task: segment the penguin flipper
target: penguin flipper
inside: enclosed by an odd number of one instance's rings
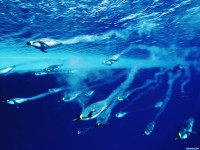
[[[16,108],[19,109],[18,103],[15,101],[13,101],[15,105]]]
[[[47,53],[47,51],[45,51],[45,47],[47,47],[47,45],[42,41],[38,41],[36,42],[40,43],[41,47],[38,47],[38,50],[39,48],[42,52]],[[36,46],[36,48],[37,48],[37,47]]]
[[[40,49],[42,52],[46,53],[48,52],[43,49]]]

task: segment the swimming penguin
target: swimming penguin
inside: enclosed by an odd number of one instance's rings
[[[186,139],[192,134],[200,134],[200,133],[195,131],[192,129],[194,124],[194,120],[195,122],[194,118],[190,118],[184,122],[181,126],[176,135],[176,138],[174,139]]]
[[[120,54],[115,54],[117,55],[114,55],[103,61],[102,64],[109,65],[110,66],[115,63],[115,62],[119,60]]]
[[[127,112],[123,112],[121,111],[115,114],[116,119],[117,118],[122,118],[129,113]]]
[[[118,101],[122,101],[128,99],[129,95],[132,93],[128,91],[126,92],[121,95],[117,97]]]
[[[66,94],[62,99],[63,102],[69,102],[74,100],[82,93],[80,92],[71,92],[73,93]]]
[[[4,68],[1,68],[0,71],[0,75],[2,75],[6,74],[11,71],[17,66],[15,65],[12,66]]]
[[[97,117],[109,106],[109,102],[106,100],[102,100],[104,101],[99,101],[92,104],[86,107],[79,116],[78,116],[72,121],[79,120],[89,120],[93,119]]]
[[[118,61],[120,56],[122,56],[120,54],[116,54],[112,56],[109,58],[109,59],[113,61]]]
[[[180,64],[179,63],[176,67],[177,70],[182,71],[184,70],[184,66]]]
[[[147,125],[144,132],[144,135],[149,135],[154,131],[156,123],[157,122],[153,121],[148,124]]]
[[[24,98],[14,98],[6,101],[8,102],[6,103],[11,104],[19,104],[24,102],[28,100]]]
[[[52,48],[56,46],[60,45],[63,43],[50,39],[40,39],[42,40],[34,41],[28,41],[26,44],[34,47],[41,50],[42,52],[47,53],[46,49]]]
[[[64,65],[62,64],[58,64],[60,65],[52,65],[44,69],[44,71],[49,72],[53,72],[57,70]]]

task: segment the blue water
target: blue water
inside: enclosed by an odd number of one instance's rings
[[[130,150],[137,149],[144,150],[148,149],[165,150],[200,149],[200,135],[192,134],[186,139],[174,139],[182,124],[189,118],[194,118],[193,131],[200,132],[200,87],[200,11],[200,2],[192,0],[177,0],[173,1],[155,0],[146,1],[142,0],[131,1],[127,0],[81,0],[77,1],[71,0],[67,1],[61,0],[8,0],[0,0],[0,101],[0,150],[62,150],[67,149],[100,150]],[[103,100],[110,104],[96,118],[86,121],[71,121],[93,104]],[[36,41],[45,39],[61,42],[59,46],[47,49],[44,54],[41,50],[26,44],[29,41]],[[119,53],[118,60],[109,65],[102,63]],[[150,135],[145,135],[145,130],[152,121],[155,125]],[[62,65],[58,69],[48,72],[43,70],[53,65]],[[68,102],[63,102],[62,98],[75,95],[79,95]],[[128,113],[124,117],[118,118],[114,115],[121,111]],[[131,92],[127,99],[120,100],[117,99],[127,92]],[[156,102],[163,102],[161,107],[155,108]],[[11,67],[11,71],[4,73],[3,69]],[[100,120],[100,124],[98,128],[94,126]],[[97,110],[95,110],[86,117],[90,117]],[[57,92],[50,92],[53,87]],[[13,98],[20,98],[21,102]],[[37,76],[41,72],[45,74]],[[93,91],[92,95],[86,95]],[[103,116],[103,121],[99,119]]]

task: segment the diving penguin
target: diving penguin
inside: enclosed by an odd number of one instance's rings
[[[40,39],[42,40],[32,41],[28,41],[26,44],[34,47],[41,50],[42,52],[47,53],[46,49],[52,48],[57,46],[62,45],[62,42],[56,41],[57,40],[47,39]]]

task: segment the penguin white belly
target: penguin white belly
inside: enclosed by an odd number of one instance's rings
[[[56,41],[51,40],[49,41],[44,41],[45,44],[49,47],[53,47],[59,45],[60,43]]]

